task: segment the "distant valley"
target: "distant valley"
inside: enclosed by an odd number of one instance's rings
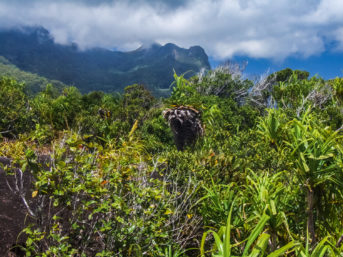
[[[208,57],[203,49],[199,46],[193,46],[188,49],[184,49],[170,43],[163,46],[156,44],[146,47],[142,47],[130,52],[113,51],[101,48],[97,48],[81,51],[75,44],[67,45],[56,44],[48,31],[41,27],[12,30],[6,30],[0,31],[0,49],[1,63],[7,67],[15,67],[29,74],[34,74],[39,77],[44,77],[49,81],[53,81],[58,85],[63,84],[76,86],[81,92],[85,93],[96,90],[108,92],[122,91],[127,85],[136,84],[142,84],[156,95],[167,95],[173,79],[173,70],[178,74],[187,73],[188,78],[203,69],[210,69]],[[36,91],[40,85],[30,85]],[[8,75],[3,68],[0,75]]]

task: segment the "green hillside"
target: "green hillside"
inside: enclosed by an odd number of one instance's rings
[[[66,85],[59,81],[55,80],[50,80],[35,74],[21,70],[14,65],[10,63],[7,59],[2,56],[0,56],[0,76],[5,76],[9,77],[14,78],[19,82],[25,83],[26,87],[26,91],[27,90],[29,94],[33,94],[37,93],[41,91],[45,88],[47,84],[51,84],[58,89],[62,90],[61,89],[66,86]]]

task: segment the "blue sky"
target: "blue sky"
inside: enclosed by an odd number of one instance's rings
[[[253,79],[258,78],[262,75],[268,74],[282,69],[289,68],[303,70],[310,72],[310,76],[319,76],[325,79],[330,79],[338,77],[343,77],[343,53],[339,52],[333,52],[327,51],[319,55],[311,56],[306,58],[296,57],[289,57],[281,61],[273,61],[272,59],[258,58],[251,58],[247,56],[234,56],[231,60],[238,63],[243,63],[247,62],[244,72],[247,77]],[[210,63],[212,67],[216,67],[224,62],[224,61],[210,58]]]
[[[156,42],[163,44],[171,42],[183,47],[187,48],[193,45],[201,45],[214,62],[226,60],[248,60],[247,72],[251,74],[277,70],[286,67],[310,70],[312,76],[317,73],[326,78],[342,76],[343,62],[343,0],[189,0],[30,0],[0,0],[0,27],[7,28],[25,26],[42,26],[49,30],[57,43],[68,44],[72,42],[76,43],[83,49],[94,47],[114,48],[126,51],[135,49],[141,45]]]

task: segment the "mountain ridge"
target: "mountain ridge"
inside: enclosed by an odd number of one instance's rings
[[[86,50],[80,50],[76,44],[64,45],[55,43],[52,36],[46,29],[40,27],[36,28],[23,28],[15,30],[4,30],[0,31],[0,56],[4,56],[11,63],[21,69],[28,72],[35,73],[46,78],[61,81],[66,84],[76,86],[84,93],[95,90],[101,90],[107,92],[120,91],[126,86],[133,84],[142,84],[155,93],[155,94],[160,95],[168,89],[173,80],[173,72],[180,74],[187,72],[188,77],[196,74],[202,69],[210,69],[208,57],[203,49],[199,46],[193,46],[188,49],[182,48],[172,43],[168,43],[162,46],[156,43],[151,44],[150,47],[142,46],[132,51],[127,52],[115,51],[103,48],[94,48]]]

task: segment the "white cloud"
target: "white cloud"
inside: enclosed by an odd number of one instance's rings
[[[60,1],[28,0],[22,3],[18,0],[14,1],[4,1],[0,2],[0,24],[4,26],[27,25],[40,25],[48,29],[58,43],[76,42],[82,49],[97,46],[130,50],[143,43],[155,41],[161,43],[172,42],[184,47],[188,47],[192,45],[201,45],[209,55],[219,58],[227,58],[236,55],[247,55],[251,57],[259,57],[281,59],[291,55],[297,55],[305,57],[318,54],[324,51],[326,41],[335,40],[343,46],[342,30],[343,26],[343,0],[301,0],[297,1],[277,0],[190,0],[183,3],[179,1],[173,6],[165,4],[161,1],[157,0],[153,2],[146,0],[132,1],[102,1],[98,4],[90,4],[80,1]]]

